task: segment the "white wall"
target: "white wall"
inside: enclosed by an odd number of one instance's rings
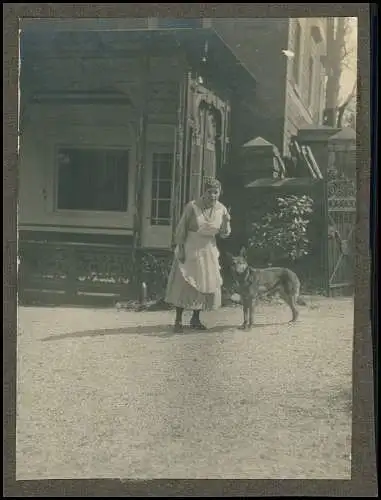
[[[28,107],[23,134],[21,140],[19,178],[20,228],[42,225],[41,229],[48,229],[55,226],[69,226],[73,228],[96,228],[102,227],[121,230],[132,229],[134,199],[134,183],[136,159],[136,134],[131,110],[128,106],[102,105],[67,105],[35,104]],[[55,210],[55,175],[56,171],[55,150],[58,145],[86,145],[101,146],[120,146],[130,148],[129,177],[129,197],[127,213],[60,211]]]
[[[132,231],[133,224],[136,157],[137,110],[141,96],[144,67],[140,42],[116,33],[115,37],[107,37],[106,51],[99,50],[96,37],[83,33],[73,33],[69,36],[59,33],[53,38],[43,36],[37,31],[25,39],[21,69],[22,81],[23,131],[21,143],[19,172],[20,228],[57,229],[64,231],[105,232],[123,233]],[[129,203],[127,213],[56,211],[54,202],[55,184],[55,149],[59,144],[74,145],[120,146],[129,148]],[[174,137],[174,126],[177,120],[179,83],[183,75],[183,67],[177,54],[151,57],[150,61],[148,94],[146,98],[150,124],[156,123],[148,129],[148,141],[173,144]],[[56,104],[46,102],[56,91],[61,94],[80,93],[90,98],[90,90],[103,96],[112,94],[126,97],[126,104],[91,105],[87,104]],[[45,104],[31,104],[28,96],[36,95],[45,99]]]
[[[28,108],[23,135],[21,141],[19,175],[19,206],[20,212],[19,229],[55,230],[59,227],[61,231],[92,233],[96,232],[120,234],[131,233],[133,226],[134,200],[134,187],[136,167],[136,123],[130,107],[121,105],[69,105],[35,104]],[[126,213],[67,211],[59,211],[55,209],[56,172],[55,153],[57,145],[85,145],[102,146],[120,146],[130,148],[129,175],[128,209]],[[161,124],[150,124],[147,133],[147,148],[153,147],[157,144],[164,144],[174,147],[174,126]],[[147,164],[146,168],[152,167]]]

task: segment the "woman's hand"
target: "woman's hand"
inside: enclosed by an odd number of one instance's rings
[[[220,230],[220,236],[223,238],[225,238],[229,236],[231,231],[230,224],[230,215],[229,211],[225,211],[222,218],[222,222]]]

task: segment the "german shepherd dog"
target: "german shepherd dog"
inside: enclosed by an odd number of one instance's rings
[[[277,267],[264,268],[260,269],[249,266],[247,259],[245,248],[242,248],[240,254],[237,256],[230,255],[231,268],[239,289],[243,310],[243,323],[240,329],[251,329],[253,322],[254,308],[256,300],[261,293],[271,294],[278,292],[282,298],[290,308],[292,313],[292,318],[291,322],[295,322],[299,315],[296,305],[305,305],[305,302],[299,297],[300,289],[300,282],[298,277],[294,272],[287,268]]]

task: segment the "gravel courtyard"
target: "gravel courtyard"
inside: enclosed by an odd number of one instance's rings
[[[236,329],[241,320],[240,307],[226,308],[204,315],[205,322],[211,328],[208,332],[173,334],[170,326],[173,321],[173,312],[131,312],[108,309],[50,308],[19,308],[18,354],[17,479],[80,478],[223,478],[350,479],[353,301],[346,298],[335,299],[311,298],[301,310],[300,320],[294,325],[287,324],[290,314],[286,306],[263,304],[258,307],[255,327],[250,333]]]

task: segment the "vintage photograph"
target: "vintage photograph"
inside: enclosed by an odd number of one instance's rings
[[[133,479],[351,479],[352,405],[356,182],[357,17],[289,18],[155,18],[20,18],[19,89],[17,396],[16,480],[112,478]]]

